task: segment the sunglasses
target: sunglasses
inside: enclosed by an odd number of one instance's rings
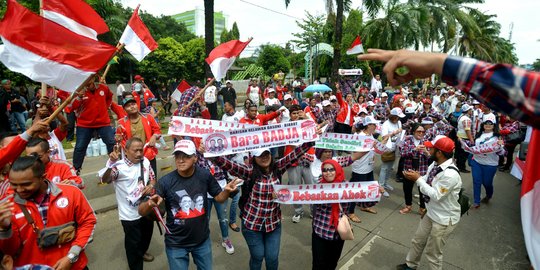
[[[322,172],[335,172],[335,168],[324,168],[323,167]]]

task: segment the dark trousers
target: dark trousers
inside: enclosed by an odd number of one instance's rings
[[[157,159],[155,158],[152,160],[150,160],[150,164],[156,177],[157,177]]]
[[[334,240],[328,240],[321,238],[313,232],[312,235],[312,270],[331,270],[336,268],[339,259],[341,255],[344,244],[345,241],[340,239]]]
[[[352,132],[352,127],[346,124],[341,123],[337,122],[335,122],[335,127],[334,129],[336,133],[349,134],[353,133]]]
[[[517,146],[517,144],[505,144],[505,147],[507,151],[506,156],[506,164],[505,162],[505,158],[504,156],[500,156],[499,159],[499,166],[504,166],[503,168],[507,170],[509,170],[511,167],[513,163],[514,153],[515,149]]]
[[[412,191],[415,183],[416,182],[405,179],[404,181],[403,179],[403,188],[405,200],[405,203],[407,206],[411,206],[412,204]],[[421,208],[425,208],[425,204],[424,200],[423,195],[420,191],[419,187],[418,190],[418,191],[420,195],[420,206]]]
[[[147,219],[142,216],[140,219],[132,221],[121,221],[125,235],[125,239],[124,244],[129,267],[130,270],[143,270],[143,255],[145,254],[149,247],[152,236],[153,230],[153,221]]]
[[[86,153],[87,148],[92,138],[94,132],[96,131],[106,145],[108,153],[111,153],[116,142],[114,132],[111,126],[103,126],[105,127],[89,128],[81,127],[77,127],[76,139],[76,143],[73,154],[73,165],[76,170],[78,170],[82,167]]]
[[[72,141],[74,137],[75,132],[76,116],[74,112],[71,112],[67,114],[68,126],[67,130],[68,134],[67,135],[67,139],[68,141]]]
[[[170,102],[165,102],[167,103],[163,103],[163,106],[164,110],[167,114],[171,114],[172,103]]]
[[[206,106],[208,109],[212,120],[217,120],[218,114],[217,106],[217,102],[213,102],[215,103],[207,103]]]
[[[461,143],[459,140],[456,140],[455,153],[456,165],[458,169],[462,170],[466,169],[466,162],[468,158],[469,154],[463,150]]]
[[[352,173],[350,182],[360,182],[375,181],[374,178],[373,171],[366,174],[360,174],[353,172]],[[349,207],[349,211],[348,212],[352,214],[354,211],[357,204],[355,203],[351,203]]]

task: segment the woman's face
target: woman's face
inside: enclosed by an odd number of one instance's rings
[[[486,122],[483,124],[484,128],[484,132],[493,132],[494,128],[494,124],[492,122],[488,121],[489,122]]]
[[[364,103],[365,99],[364,100],[364,96],[359,96],[358,99],[358,103]]]
[[[268,169],[270,166],[272,160],[271,155],[269,151],[265,151],[261,156],[257,157],[255,157],[255,161],[257,164],[259,166],[264,169]]]
[[[366,129],[366,133],[368,134],[372,134],[374,133],[376,129],[376,125],[374,124],[368,124]]]
[[[325,164],[322,169],[322,175],[324,179],[328,182],[333,182],[335,179],[336,175],[336,171],[332,164]]]
[[[413,135],[415,139],[420,140],[424,139],[425,131],[424,127],[420,127],[422,126],[419,127],[415,130]]]
[[[325,161],[325,160],[333,158],[332,157],[332,150],[324,150],[321,155],[321,161]]]

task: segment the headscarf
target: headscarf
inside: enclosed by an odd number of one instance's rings
[[[333,182],[327,182],[324,178],[324,173],[321,177],[321,183],[340,183],[344,181],[345,180],[345,176],[343,168],[340,166],[338,162],[332,159],[327,159],[329,160],[324,161],[321,166],[321,172],[323,169],[325,164],[329,164],[333,166],[335,170],[335,177]],[[330,224],[333,224],[335,228],[337,228],[340,216],[340,210],[339,203],[332,203],[332,207],[330,220]]]

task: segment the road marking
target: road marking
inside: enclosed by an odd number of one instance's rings
[[[353,267],[354,263],[355,258],[361,258],[363,255],[368,253],[371,249],[371,247],[375,241],[377,239],[382,238],[377,235],[375,235],[355,254],[352,258],[351,256],[350,260],[341,267],[340,270],[348,270],[352,265]]]

